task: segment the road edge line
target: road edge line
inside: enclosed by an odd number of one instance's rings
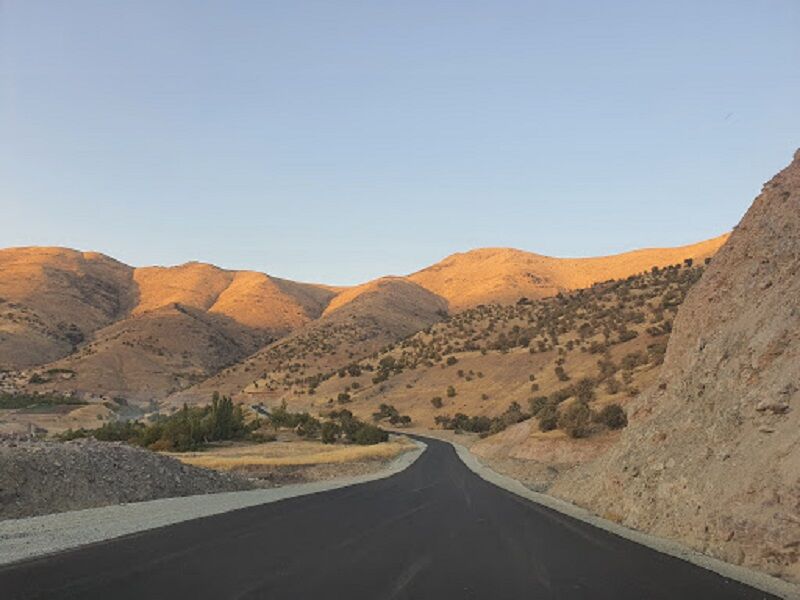
[[[800,600],[800,586],[767,574],[722,561],[689,548],[675,541],[662,538],[626,527],[598,516],[586,509],[559,498],[531,490],[519,481],[510,477],[499,473],[483,463],[463,445],[449,440],[441,440],[450,444],[467,468],[486,481],[535,503],[609,532],[662,553],[685,561],[728,578],[787,600]]]

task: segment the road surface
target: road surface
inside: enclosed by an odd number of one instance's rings
[[[355,600],[400,599],[603,599],[624,600],[675,599],[729,600],[773,597],[683,561],[662,554],[533,503],[487,483],[465,467],[449,444],[427,439],[428,450],[408,469],[388,479],[185,522],[19,564],[0,568],[0,598],[160,599],[341,599]]]

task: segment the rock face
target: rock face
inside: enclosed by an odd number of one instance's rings
[[[235,476],[186,465],[173,458],[123,444],[102,442],[87,439],[64,443],[35,440],[0,440],[0,519],[16,518],[123,503],[136,502],[160,498],[249,489],[253,487],[248,481]]]
[[[800,582],[800,150],[791,165],[765,185],[762,192],[679,310],[659,383],[641,397],[633,409],[631,423],[617,446],[598,460],[568,473],[549,491],[601,514],[620,513],[624,525],[681,541],[705,553]]]

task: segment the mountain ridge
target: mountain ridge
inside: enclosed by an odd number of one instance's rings
[[[134,267],[98,252],[51,246],[34,246],[0,249],[0,369],[66,369],[78,375],[46,382],[36,389],[129,395],[135,386],[158,398],[190,387],[295,332],[307,330],[313,336],[318,320],[323,331],[336,312],[335,324],[349,317],[363,329],[352,338],[372,340],[354,354],[369,353],[431,324],[447,311],[455,312],[484,303],[511,304],[523,297],[541,298],[619,276],[625,276],[692,258],[698,260],[709,257],[727,238],[727,234],[692,245],[670,248],[636,250],[609,257],[561,259],[514,249],[482,248],[452,255],[411,275],[382,277],[358,285],[343,287],[297,282],[250,270],[233,270],[194,260],[179,265]],[[178,332],[186,342],[176,343]]]

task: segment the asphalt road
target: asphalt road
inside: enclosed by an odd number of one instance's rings
[[[450,445],[427,439],[428,449],[409,469],[388,479],[185,522],[0,569],[0,598],[169,599],[327,599],[372,600],[388,598],[451,599],[612,599],[616,600],[683,599],[721,600],[767,598],[771,596],[537,505],[487,483],[464,466]]]

